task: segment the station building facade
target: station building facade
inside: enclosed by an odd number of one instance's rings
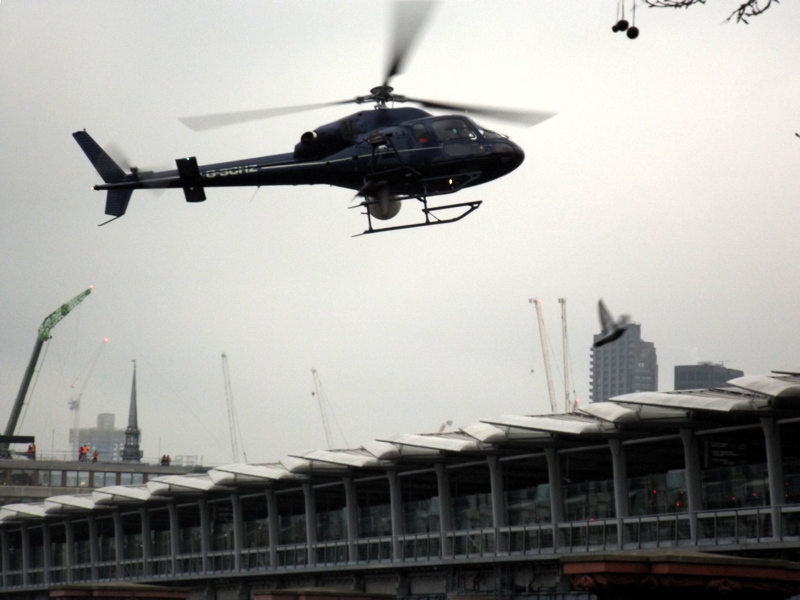
[[[580,413],[549,415],[506,415],[467,425],[457,431],[435,434],[405,434],[342,450],[319,450],[265,464],[229,464],[202,473],[162,475],[139,485],[108,485],[88,493],[51,496],[43,501],[11,504],[0,508],[0,594],[31,598],[56,586],[118,582],[158,583],[197,590],[198,597],[247,598],[275,589],[325,587],[398,597],[438,598],[474,593],[517,598],[572,593],[558,562],[568,555],[665,548],[790,559],[800,558],[800,373],[736,378],[724,388],[683,392],[638,392],[583,406]]]

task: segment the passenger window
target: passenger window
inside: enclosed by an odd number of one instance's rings
[[[477,135],[469,126],[466,122],[460,119],[442,119],[433,122],[433,129],[438,139],[443,142],[454,140],[473,140],[477,139]]]

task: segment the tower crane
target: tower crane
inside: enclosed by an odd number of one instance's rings
[[[550,403],[551,413],[557,413],[557,403],[554,390],[547,339],[547,335],[542,310],[541,300],[537,299],[530,299],[529,303],[534,304],[536,310],[541,343]]]
[[[569,351],[569,347],[567,327],[566,302],[566,298],[559,298],[559,303],[561,306],[562,330],[563,356],[564,374],[565,408],[565,412],[569,413],[574,411],[574,402],[571,397],[570,378],[571,361]]]
[[[236,413],[231,384],[227,355],[222,352],[222,366],[226,400],[228,415],[232,455],[232,460],[236,463],[239,459],[239,443],[241,439],[241,434]],[[247,462],[247,457],[242,444],[242,452],[245,462]]]
[[[21,385],[13,407],[3,436],[13,436],[15,432],[24,403],[44,342],[51,338],[50,333],[55,326],[91,293],[93,286],[90,287],[73,298],[45,318],[38,331],[37,337],[32,355],[23,377]],[[0,451],[7,451],[9,446],[8,442],[2,442],[0,446]]]
[[[327,449],[333,449],[333,440],[330,422],[328,416],[328,411],[335,422],[345,446],[349,446],[347,439],[339,423],[333,410],[332,406],[328,400],[323,388],[321,380],[316,369],[311,369],[313,379],[314,387],[312,395],[316,397],[318,401],[327,443]]]
[[[82,374],[78,374],[73,381],[70,386],[72,390],[71,398],[68,402],[69,410],[73,412],[73,419],[72,430],[74,433],[75,450],[80,444],[80,405],[81,399],[95,367],[97,363],[100,353],[108,342],[108,338],[104,338],[100,346],[91,359],[88,371],[82,385],[78,389],[77,384]]]
[[[326,438],[327,449],[332,449],[332,439],[330,427],[325,408],[325,399],[322,392],[322,387],[317,370],[313,368],[311,370],[314,387],[314,392],[311,394],[316,396],[319,406],[324,430]]]

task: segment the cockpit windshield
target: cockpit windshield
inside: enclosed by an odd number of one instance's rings
[[[484,129],[480,129],[482,136],[486,139],[508,139],[508,136],[500,133],[489,130]]]
[[[446,118],[433,121],[432,126],[436,136],[441,142],[445,142],[455,140],[477,140],[477,134],[467,121],[461,119],[451,118]]]

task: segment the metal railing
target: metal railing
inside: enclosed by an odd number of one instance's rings
[[[553,524],[548,523],[413,534],[344,540],[280,545],[273,550],[267,547],[247,548],[238,554],[232,549],[200,553],[184,553],[174,557],[164,555],[103,561],[92,564],[85,562],[68,567],[60,564],[52,566],[47,573],[39,563],[25,572],[17,559],[0,579],[0,589],[10,590],[45,587],[54,583],[87,583],[120,580],[149,581],[166,578],[177,579],[232,573],[275,573],[308,569],[336,569],[366,565],[395,566],[399,564],[449,561],[469,559],[473,560],[568,554],[616,550],[630,550],[686,546],[701,549],[711,546],[747,548],[766,541],[792,547],[800,547],[800,504],[780,507],[764,507],[625,517]],[[773,532],[774,518],[778,518],[779,531]]]

